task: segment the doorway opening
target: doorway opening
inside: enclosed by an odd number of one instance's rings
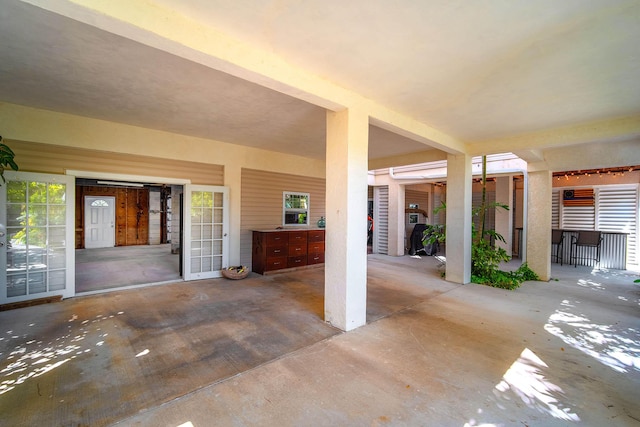
[[[118,289],[159,284],[183,280],[180,245],[182,228],[180,224],[182,185],[132,182],[81,178],[76,178],[76,258],[76,293],[84,295]]]

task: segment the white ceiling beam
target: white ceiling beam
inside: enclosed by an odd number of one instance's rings
[[[549,170],[553,172],[606,168],[611,167],[631,166],[640,165],[640,137],[626,141],[618,141],[600,142],[575,146],[556,147],[551,149],[545,150],[544,155],[545,159],[543,164],[528,164],[528,171],[534,171],[537,169]]]
[[[576,125],[524,134],[512,137],[500,138],[471,142],[467,144],[467,151],[473,155],[493,154],[507,152],[527,152],[531,155],[535,155],[536,150],[542,150],[554,147],[567,147],[587,143],[624,141],[640,137],[640,115],[636,116],[584,123]]]
[[[447,158],[447,153],[440,150],[429,150],[421,152],[412,153],[395,156],[391,156],[377,159],[373,159],[369,161],[369,170],[374,170],[402,166],[446,160]]]

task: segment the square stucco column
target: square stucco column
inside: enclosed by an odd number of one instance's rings
[[[369,119],[367,113],[350,109],[338,112],[327,111],[326,193],[326,215],[327,223],[325,243],[325,321],[346,332],[366,324],[367,237],[368,146]]]
[[[388,243],[387,254],[391,256],[404,256],[405,252],[405,187],[393,181],[389,183],[388,216]]]
[[[448,155],[447,160],[446,235],[446,280],[451,282],[465,284],[470,282],[471,274],[471,238],[472,210],[472,157],[467,155]]]
[[[551,263],[551,234],[552,212],[552,175],[551,171],[528,172],[527,199],[526,232],[526,261],[529,267],[538,275],[541,280],[547,281],[550,279]]]
[[[513,177],[509,176],[496,178],[496,202],[508,207],[508,210],[500,208],[496,208],[495,213],[495,226],[496,232],[503,236],[506,242],[496,240],[496,245],[506,250],[509,255],[513,254],[512,247],[513,225],[513,196],[514,190],[513,181]]]

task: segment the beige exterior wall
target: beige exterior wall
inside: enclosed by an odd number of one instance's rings
[[[430,221],[433,214],[431,204],[431,184],[423,184],[421,185],[406,186],[405,191],[405,205],[408,209],[409,204],[418,204],[419,208],[427,212]]]
[[[310,193],[310,208],[309,221],[310,227],[316,227],[321,216],[325,216],[325,180],[318,178],[248,169],[242,169],[241,188],[241,207],[240,260],[242,265],[251,266],[252,244],[252,230],[274,229],[282,224],[282,216],[283,212],[282,199],[284,191]]]
[[[16,153],[16,159],[21,171],[33,171],[58,174],[64,174],[66,170],[75,170],[129,176],[160,177],[188,181],[195,184],[228,186],[230,194],[230,264],[237,265],[240,261],[242,251],[243,265],[251,254],[250,244],[240,249],[242,198],[240,170],[246,168],[290,177],[281,181],[296,184],[278,189],[279,195],[268,203],[281,204],[282,190],[312,192],[312,216],[310,220],[313,225],[324,212],[324,194],[325,160],[307,158],[211,140],[149,129],[0,102],[0,113],[1,133],[5,141]],[[321,191],[305,189],[305,178],[323,187]],[[267,225],[272,227],[281,222],[281,210],[277,218],[270,218]],[[174,218],[179,218],[174,210]]]
[[[17,142],[34,142],[62,147],[70,147],[98,151],[92,161],[99,161],[97,156],[105,152],[152,157],[171,160],[201,163],[221,166],[230,165],[323,178],[325,174],[325,160],[317,160],[222,142],[209,139],[199,138],[66,114],[31,108],[0,102],[0,123],[2,123],[1,135],[11,147]],[[15,157],[18,164],[22,166],[20,157]]]
[[[210,164],[154,157],[110,152],[38,143],[11,140],[7,142],[14,152],[21,171],[38,172],[57,174],[64,174],[68,170],[76,170],[130,175],[151,176],[181,179],[189,179],[193,184],[214,185],[223,185],[224,166]]]

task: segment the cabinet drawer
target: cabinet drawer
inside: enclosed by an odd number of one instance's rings
[[[270,271],[282,269],[287,267],[287,257],[282,256],[284,257],[278,257],[268,258],[265,264],[265,271]]]
[[[314,230],[308,232],[308,241],[311,242],[324,242],[325,238],[324,236],[325,232],[322,230]]]
[[[306,244],[307,242],[307,232],[305,231],[296,231],[294,232],[289,232],[288,241],[290,245],[293,244]]]
[[[307,264],[310,265],[322,263],[324,263],[324,253],[309,253],[307,259]]]
[[[288,237],[286,233],[282,232],[268,232],[270,233],[265,233],[266,235],[266,245],[269,246],[277,246],[286,245],[288,242]]]
[[[324,253],[324,242],[311,242],[308,244],[308,248],[307,253],[311,254],[314,253]]]
[[[266,249],[266,254],[267,258],[273,257],[288,256],[287,250],[287,246],[282,244],[279,246],[268,246]]]
[[[307,265],[307,257],[306,255],[302,255],[300,256],[290,257],[288,258],[287,267],[290,268],[302,266]]]
[[[307,248],[306,241],[305,243],[297,244],[289,244],[288,249],[288,256],[293,256],[306,255],[307,253]]]

